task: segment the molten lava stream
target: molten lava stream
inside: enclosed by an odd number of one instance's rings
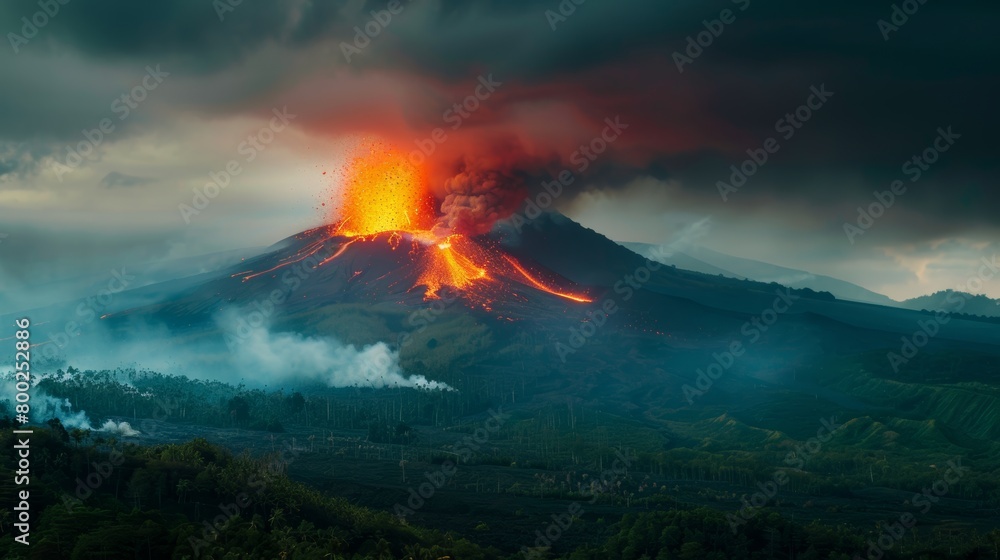
[[[426,297],[439,297],[438,292],[444,286],[450,286],[457,289],[467,289],[476,281],[489,279],[486,269],[476,264],[475,258],[481,262],[485,261],[481,250],[461,236],[456,234],[448,237],[442,241],[427,248],[424,252],[426,258],[416,284],[427,286]]]
[[[522,276],[530,282],[530,284],[538,289],[556,296],[582,303],[589,303],[594,300],[585,297],[557,291],[547,286],[530,275],[518,262],[508,255],[503,256]]]
[[[318,266],[322,266],[332,261],[342,255],[351,244],[358,240],[358,238],[354,238],[350,240],[345,242],[344,242],[336,253],[320,262]]]
[[[323,248],[326,241],[325,239],[320,241],[314,242],[296,253],[288,257],[282,258],[279,264],[269,269],[256,273],[245,276],[242,281],[245,282],[251,279],[301,261],[308,257],[313,255]]]

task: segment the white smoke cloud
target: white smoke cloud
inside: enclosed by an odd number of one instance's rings
[[[133,437],[139,435],[140,432],[132,428],[128,422],[117,423],[113,420],[108,419],[97,431],[110,433],[124,437]]]
[[[41,392],[35,392],[31,397],[31,418],[37,422],[44,422],[53,418],[58,418],[65,428],[92,429],[87,414],[83,411],[73,412],[70,400],[56,398]]]
[[[421,375],[405,375],[400,366],[398,352],[393,351],[382,341],[359,349],[350,344],[346,345],[330,337],[306,337],[298,333],[284,332],[272,333],[265,327],[247,328],[245,321],[239,340],[234,347],[234,366],[247,372],[253,372],[264,378],[294,381],[316,380],[335,388],[359,386],[376,388],[403,387],[433,390],[455,390],[445,383],[429,380]],[[234,324],[231,312],[222,316],[221,323]]]

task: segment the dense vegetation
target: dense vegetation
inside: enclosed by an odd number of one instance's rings
[[[67,399],[97,427],[107,418],[130,421],[144,434],[131,440],[114,431],[86,430],[51,422],[32,437],[32,547],[12,543],[13,453],[9,421],[0,422],[2,504],[0,555],[8,558],[196,558],[270,558],[512,558],[634,559],[687,558],[852,558],[895,529],[901,512],[922,512],[917,494],[939,481],[949,461],[958,459],[968,470],[889,547],[883,558],[998,558],[1000,534],[994,521],[1000,501],[993,386],[981,383],[984,361],[969,353],[960,360],[932,356],[900,377],[874,355],[802,372],[826,385],[879,394],[894,407],[846,416],[828,402],[790,393],[727,410],[707,402],[701,410],[650,410],[640,419],[569,403],[517,408],[476,452],[463,456],[460,442],[476,434],[491,410],[499,410],[537,389],[523,380],[487,383],[471,377],[478,391],[434,393],[411,390],[325,389],[265,390],[129,370],[97,372],[60,371],[39,381],[33,398]],[[407,485],[451,459],[461,468],[427,507],[402,520],[393,506],[406,500]],[[803,451],[823,418],[841,425],[819,452]],[[759,489],[781,473],[781,488],[760,507],[743,508]],[[294,464],[274,449],[277,443],[299,449]],[[627,468],[604,480],[616,458],[627,458]],[[207,425],[213,443],[184,434],[201,434]]]
[[[442,558],[494,558],[498,555],[457,537],[407,526],[388,513],[371,511],[319,493],[287,478],[281,457],[252,458],[245,455],[236,456],[199,438],[185,444],[142,447],[110,441],[76,444],[58,421],[51,423],[51,430],[36,429],[32,437],[33,469],[37,472],[30,484],[34,516],[29,547],[14,543],[10,533],[15,458],[9,420],[0,435],[4,451],[2,470],[3,526],[0,554],[4,558],[84,559],[89,558],[293,558],[297,559],[344,558]]]
[[[517,557],[483,547],[458,536],[413,527],[388,514],[355,506],[288,480],[279,457],[254,458],[234,455],[199,438],[185,444],[142,447],[110,441],[75,442],[58,421],[50,422],[50,429],[36,429],[31,442],[38,471],[31,484],[34,515],[30,548],[14,543],[11,537],[13,444],[9,421],[5,420],[0,437],[4,451],[2,470],[4,514],[0,550],[4,558],[172,558],[273,558],[296,559],[343,558],[456,558],[467,559]],[[610,530],[612,536],[599,545],[583,546],[564,557],[576,560],[791,558],[846,560],[852,556],[844,551],[862,551],[866,542],[857,532],[846,526],[829,527],[819,523],[799,525],[772,512],[752,518],[736,533],[725,515],[712,509],[675,507],[627,515]],[[992,557],[1000,540],[1000,530],[984,536],[974,532],[958,540],[943,529],[921,539],[904,539],[902,558]],[[566,516],[566,525],[596,523],[582,516]],[[547,556],[544,541],[540,549],[521,552],[540,559]],[[81,491],[89,477],[94,488]]]

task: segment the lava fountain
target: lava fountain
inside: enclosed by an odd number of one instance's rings
[[[369,142],[356,149],[358,153],[350,159],[343,171],[343,189],[339,206],[339,233],[350,237],[371,235],[389,231],[420,231],[429,230],[435,222],[433,198],[426,190],[426,178],[420,169],[410,163],[402,153],[381,144]]]
[[[321,262],[322,267],[344,254],[348,247],[358,241],[388,240],[394,250],[405,240],[410,242],[416,271],[416,278],[413,288],[423,287],[425,299],[438,298],[442,287],[453,288],[488,306],[488,301],[496,297],[500,279],[511,281],[575,302],[591,302],[584,295],[561,292],[536,277],[514,258],[498,249],[476,241],[468,235],[453,232],[443,233],[439,226],[441,218],[435,210],[435,199],[429,190],[425,172],[407,159],[404,153],[377,141],[365,141],[341,171],[342,189],[329,217],[328,236],[305,247],[268,270],[245,275],[240,273],[245,281],[304,259],[320,250],[329,240],[340,243],[339,250]]]

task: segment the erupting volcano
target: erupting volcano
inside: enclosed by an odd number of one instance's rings
[[[424,288],[423,299],[439,298],[443,288],[453,288],[469,300],[489,309],[495,300],[529,290],[536,290],[574,302],[583,303],[592,301],[584,294],[565,291],[556,287],[568,281],[545,271],[534,272],[485,236],[456,232],[451,224],[469,224],[471,216],[497,216],[482,209],[485,191],[496,187],[495,181],[470,186],[475,193],[453,192],[441,212],[436,212],[435,198],[428,187],[428,178],[424,170],[410,162],[403,153],[381,143],[370,141],[358,148],[341,171],[341,187],[332,204],[325,205],[333,210],[327,220],[331,225],[304,233],[311,239],[308,243],[273,266],[262,271],[245,271],[236,275],[247,281],[319,255],[318,265],[323,266],[345,258],[360,247],[386,243],[393,251],[404,251],[408,258],[400,262],[400,274],[410,279],[406,291]],[[465,173],[455,184],[467,185],[480,175]],[[350,279],[364,281],[367,270],[354,270]],[[474,224],[475,230],[488,231],[492,223]]]

